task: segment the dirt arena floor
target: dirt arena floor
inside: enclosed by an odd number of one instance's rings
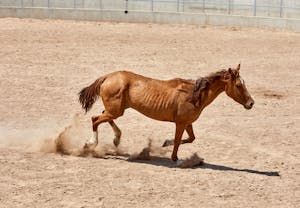
[[[0,19],[0,203],[0,207],[159,207],[299,207],[300,201],[300,39],[300,33],[232,27],[204,27],[196,26],[63,21],[55,20],[9,19]],[[193,143],[180,146],[178,158],[183,159],[196,153],[204,159],[205,165],[184,169],[178,168],[170,161],[171,147],[163,150],[160,147],[165,140],[174,137],[174,124],[151,120],[132,110],[127,110],[124,116],[116,120],[123,133],[120,149],[116,150],[112,148],[113,132],[107,123],[99,126],[100,136],[99,151],[116,153],[116,156],[106,156],[102,158],[69,156],[53,153],[53,141],[66,126],[71,125],[65,134],[71,148],[80,148],[88,138],[92,136],[90,117],[101,112],[103,108],[99,100],[94,106],[92,110],[85,115],[78,101],[78,92],[98,77],[109,72],[126,69],[154,78],[167,79],[177,77],[193,79],[224,68],[236,66],[241,61],[241,73],[256,103],[253,109],[248,111],[223,94],[204,110],[199,120],[193,124],[197,139]],[[148,145],[149,140],[152,140],[153,155],[150,160],[128,160],[127,154],[134,155]]]

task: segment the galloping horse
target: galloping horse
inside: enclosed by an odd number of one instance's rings
[[[175,136],[174,140],[166,140],[163,146],[174,145],[171,160],[178,161],[177,152],[180,144],[188,143],[192,143],[195,138],[193,131],[192,123],[198,119],[203,109],[207,106],[221,93],[225,91],[227,95],[247,109],[251,109],[254,104],[254,101],[249,94],[244,81],[239,74],[240,68],[240,64],[234,69],[223,70],[195,80],[189,80],[177,78],[170,80],[157,80],[146,77],[127,71],[119,71],[108,74],[99,78],[89,86],[82,89],[79,94],[79,101],[86,112],[90,109],[96,100],[101,96],[105,109],[101,115],[92,117],[92,124],[94,137],[86,142],[85,148],[90,150],[96,147],[98,143],[98,133],[97,129],[99,125],[104,122],[109,122],[115,134],[114,145],[118,146],[120,142],[121,132],[114,120],[123,115],[125,109],[132,108],[150,118],[162,121],[174,122],[176,126]],[[184,131],[190,136],[186,139],[181,139]]]

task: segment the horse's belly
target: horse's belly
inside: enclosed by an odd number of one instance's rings
[[[169,109],[156,109],[148,108],[144,106],[136,106],[132,105],[134,106],[128,106],[136,110],[142,114],[148,117],[156,120],[165,121],[174,121],[174,113]]]
[[[173,108],[169,108],[166,106],[160,106],[160,107],[149,105],[144,104],[146,103],[135,102],[133,103],[128,103],[130,104],[126,107],[132,108],[144,115],[148,117],[156,120],[165,121],[174,121],[174,112]]]

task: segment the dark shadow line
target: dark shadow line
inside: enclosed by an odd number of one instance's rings
[[[82,154],[77,156],[79,156],[86,157],[90,155],[95,158],[109,159],[113,159],[126,161],[136,163],[140,163],[158,166],[162,166],[170,168],[180,168],[172,161],[168,158],[159,156],[150,156],[149,159],[150,160],[131,159],[129,154],[125,153],[107,153],[104,155],[100,154],[99,156],[96,152],[88,152],[88,154]],[[195,166],[190,168],[190,169],[194,169],[198,168],[203,169],[208,169],[220,171],[228,171],[243,172],[262,175],[269,176],[280,176],[280,175],[278,171],[261,171],[249,169],[243,169],[235,168],[227,166],[215,164],[205,163],[207,162],[201,162],[201,164]]]
[[[255,174],[270,176],[280,176],[279,172],[277,171],[261,171],[249,169],[244,169],[234,168],[222,165],[212,164],[208,163],[204,163],[202,166],[198,166],[198,168],[204,169],[208,169],[222,171],[228,171],[245,172]]]
[[[201,164],[191,168],[189,169],[198,169],[196,168],[204,169],[208,169],[220,171],[226,171],[243,172],[268,176],[280,176],[279,172],[277,171],[263,171],[248,169],[243,169],[235,168],[227,166],[215,164],[207,163],[205,162]],[[156,156],[151,156],[150,160],[131,160],[127,159],[128,162],[141,163],[152,165],[161,166],[172,168],[178,168],[174,162],[173,162],[168,158]]]

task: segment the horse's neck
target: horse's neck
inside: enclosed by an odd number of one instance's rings
[[[216,80],[212,83],[211,83],[207,89],[207,93],[206,91],[203,104],[203,108],[205,107],[214,101],[217,96],[225,90],[225,86],[223,82],[219,80]]]

